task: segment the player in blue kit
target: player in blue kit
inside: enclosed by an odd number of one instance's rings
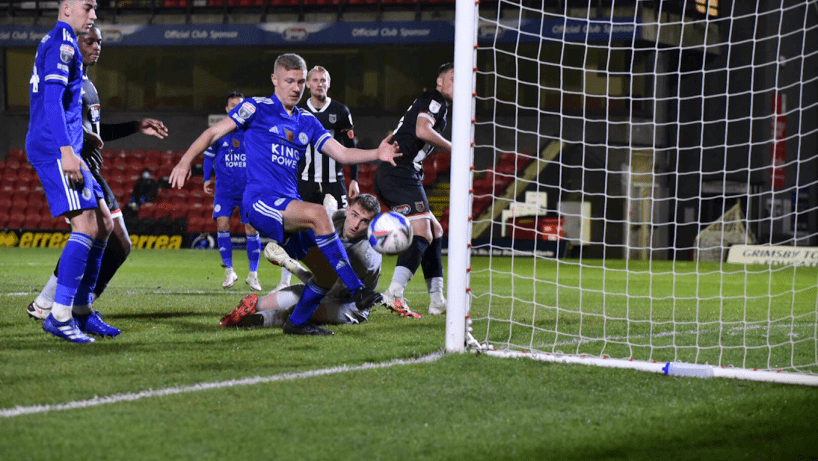
[[[78,46],[82,55],[84,71],[82,91],[84,142],[80,155],[101,187],[105,195],[105,200],[113,221],[113,229],[104,252],[97,281],[93,291],[93,298],[97,300],[131,252],[131,241],[117,199],[101,173],[103,158],[100,150],[105,142],[121,138],[139,132],[162,139],[168,135],[168,130],[160,120],[148,118],[121,123],[111,124],[101,122],[101,107],[99,94],[88,74],[88,69],[97,63],[101,53],[102,43],[102,34],[98,27],[93,26],[88,33],[78,33]],[[50,314],[58,281],[59,262],[52,275],[39,295],[27,308],[27,314],[34,319],[43,320]],[[94,331],[107,336],[117,336],[121,331],[112,327]],[[72,309],[76,315],[87,309],[75,303]]]
[[[382,296],[370,288],[366,288],[354,272],[336,230],[322,205],[302,201],[298,193],[298,166],[309,144],[342,163],[360,163],[378,160],[394,164],[394,158],[399,157],[396,145],[383,141],[376,150],[364,150],[345,147],[336,141],[314,116],[296,107],[304,92],[307,70],[305,61],[297,54],[285,54],[277,57],[271,79],[276,91],[273,96],[247,99],[229,113],[229,117],[208,128],[193,143],[171,173],[169,180],[172,187],[182,187],[190,174],[190,162],[216,140],[235,130],[245,131],[245,150],[247,162],[247,182],[243,203],[251,224],[264,236],[281,244],[293,258],[302,260],[314,274],[330,274],[334,271],[352,293],[357,308],[364,311],[382,300]],[[316,277],[306,284],[302,296],[283,328],[286,334],[328,335],[333,333],[311,323],[309,319],[334,281],[333,277]]]
[[[204,152],[204,192],[214,196],[213,216],[217,224],[217,243],[225,272],[225,279],[222,285],[225,289],[232,287],[238,278],[233,268],[232,259],[232,243],[230,233],[230,220],[235,209],[239,207],[241,223],[245,225],[249,271],[246,282],[253,290],[262,291],[258,277],[258,268],[261,251],[261,244],[259,234],[247,220],[241,204],[246,182],[246,164],[244,148],[244,132],[234,131],[220,139]],[[244,100],[244,95],[238,92],[233,92],[228,96],[225,109],[228,113]],[[215,192],[210,178],[214,165],[216,174]]]
[[[92,292],[97,280],[101,261],[113,224],[102,190],[85,163],[78,155],[83,145],[82,99],[83,69],[82,56],[77,44],[77,34],[88,32],[96,17],[96,0],[62,0],[58,7],[58,18],[55,28],[44,36],[38,47],[30,83],[30,122],[26,140],[26,152],[41,181],[53,217],[63,216],[70,220],[72,231],[61,255],[57,285],[51,313],[43,322],[43,330],[63,340],[79,343],[95,342],[88,334],[97,334],[103,326],[108,327],[90,307]],[[74,305],[85,307],[81,312],[71,312]]]

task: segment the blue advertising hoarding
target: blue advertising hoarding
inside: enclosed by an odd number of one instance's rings
[[[454,43],[454,24],[450,21],[406,21],[402,22],[276,22],[253,24],[191,24],[169,25],[127,24],[101,24],[105,44],[111,46],[234,46],[239,45],[262,46],[280,46],[408,44]],[[481,20],[478,29],[478,41],[483,42],[527,42],[547,40],[560,40],[579,42],[631,41],[639,37],[639,24],[631,17],[599,20],[559,19],[490,22]],[[53,26],[6,26],[0,26],[0,47],[34,47]]]

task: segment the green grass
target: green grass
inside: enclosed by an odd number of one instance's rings
[[[430,460],[741,459],[818,459],[815,440],[818,388],[718,379],[681,379],[641,372],[463,354],[445,356],[430,363],[417,363],[158,396],[91,407],[0,418],[0,460],[94,459],[101,460],[234,460],[257,459],[296,460]],[[443,348],[445,318],[424,316],[418,320],[400,318],[378,309],[364,325],[333,327],[334,337],[287,337],[278,330],[239,330],[218,328],[218,319],[235,306],[245,289],[220,290],[222,273],[215,251],[136,250],[96,305],[110,323],[124,330],[120,337],[80,347],[45,336],[38,323],[27,319],[24,310],[51,272],[60,250],[0,248],[0,409],[38,405],[56,405],[84,399],[256,377],[265,377],[427,356]],[[559,277],[560,304],[565,303],[565,328],[598,330],[592,311],[595,300],[582,293],[569,294],[575,280],[568,270],[538,263],[537,278],[545,285]],[[515,311],[534,298],[544,326],[549,289],[531,289],[533,269],[519,258],[514,260],[515,281]],[[498,273],[493,284],[481,269],[489,259],[475,259],[471,287],[491,287],[493,309],[510,309],[499,296],[510,296],[510,281]],[[584,283],[617,287],[623,273],[582,268]],[[429,298],[419,275],[406,292],[421,313]],[[653,320],[669,316],[649,303],[630,310]],[[277,283],[278,269],[264,264],[259,277],[267,289]],[[388,282],[394,262],[388,259],[381,289]],[[652,283],[659,289],[657,277],[647,276],[638,290]],[[608,314],[620,308],[610,298],[604,302]],[[242,276],[243,253],[235,252],[236,267]],[[492,260],[495,269],[512,262],[510,258]],[[805,284],[815,280],[814,273],[804,272]],[[688,322],[684,311],[669,315]],[[476,296],[475,310],[487,309]],[[578,328],[571,316],[583,319]]]

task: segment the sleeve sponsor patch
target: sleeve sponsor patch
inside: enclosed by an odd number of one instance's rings
[[[251,117],[255,112],[256,108],[252,103],[248,102],[244,102],[240,107],[237,113],[237,116],[244,121]]]
[[[74,47],[68,44],[62,44],[60,47],[60,59],[65,63],[70,63],[75,55]]]
[[[438,101],[432,100],[429,105],[429,111],[433,114],[437,114],[441,108],[441,104]]]

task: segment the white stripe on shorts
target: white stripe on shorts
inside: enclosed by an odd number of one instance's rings
[[[66,196],[68,204],[69,210],[73,211],[80,209],[80,204],[79,195],[77,191],[73,188],[72,188],[68,179],[64,173],[62,168],[61,159],[58,159],[57,162]]]
[[[274,219],[280,223],[284,221],[279,210],[273,208],[261,201],[258,201],[253,204],[253,209],[259,213],[263,215]]]

